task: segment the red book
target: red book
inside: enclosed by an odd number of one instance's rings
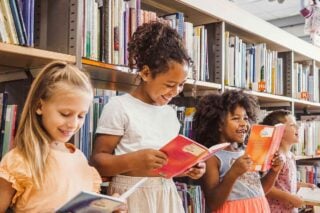
[[[167,155],[168,159],[167,164],[160,168],[155,170],[156,173],[166,178],[170,178],[180,174],[198,163],[198,162],[207,160],[209,158],[217,151],[223,149],[229,145],[229,143],[224,143],[218,144],[208,148],[182,135],[178,135],[159,150],[163,152]]]
[[[273,126],[254,124],[251,128],[251,132],[248,139],[248,143],[246,148],[246,152],[251,158],[253,162],[253,170],[258,171],[265,171],[271,168],[271,161],[275,153],[279,148],[282,137],[284,132],[285,126],[284,124],[278,124]]]

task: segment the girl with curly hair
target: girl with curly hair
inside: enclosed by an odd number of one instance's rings
[[[224,150],[219,151],[212,157],[206,161],[207,169],[201,180],[209,212],[243,212],[267,213],[271,211],[265,197],[265,193],[269,191],[273,184],[283,164],[280,156],[276,154],[272,162],[272,167],[268,173],[261,178],[258,172],[251,171],[252,161],[248,155],[244,154],[245,140],[250,130],[250,124],[256,120],[256,113],[258,109],[257,101],[253,97],[241,91],[232,90],[219,94],[208,95],[202,98],[199,103],[195,114],[193,126],[196,140],[204,145],[208,147],[219,143],[228,142],[232,144]]]
[[[91,162],[98,170],[102,176],[113,177],[109,187],[109,193],[122,193],[143,177],[149,177],[147,181],[132,195],[128,199],[128,212],[169,213],[184,213],[182,202],[172,179],[165,179],[153,173],[154,169],[161,167],[167,162],[167,156],[159,149],[178,134],[180,125],[175,112],[168,104],[171,99],[181,92],[187,77],[187,71],[191,61],[184,48],[182,40],[175,30],[161,23],[153,22],[139,27],[131,39],[128,47],[130,68],[137,68],[141,83],[129,94],[113,97],[104,108],[98,124],[96,139]],[[197,179],[201,177],[205,171],[205,164],[201,163],[195,167],[185,172],[184,175]]]

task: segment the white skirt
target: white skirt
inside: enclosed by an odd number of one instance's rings
[[[172,179],[167,179],[159,177],[149,177],[147,181],[134,192],[127,200],[128,209],[128,213],[185,213],[182,203],[182,201],[178,193],[175,185]],[[136,177],[120,175],[113,177],[111,182],[108,188],[108,194],[118,193],[121,194],[128,190],[132,185],[139,181],[143,177]]]

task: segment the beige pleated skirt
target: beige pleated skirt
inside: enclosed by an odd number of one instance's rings
[[[128,209],[128,213],[185,213],[182,203],[182,201],[178,193],[175,185],[172,179],[167,179],[159,177],[150,177],[147,181],[134,192],[127,200]],[[128,190],[130,187],[141,179],[141,177],[135,177],[119,175],[114,177],[113,177],[111,182],[108,188],[108,194],[118,193],[121,194]]]

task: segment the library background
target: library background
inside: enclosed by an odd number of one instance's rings
[[[239,0],[124,0],[0,0],[0,143],[0,157],[12,148],[15,131],[26,96],[33,78],[44,65],[53,60],[62,60],[76,65],[90,74],[95,90],[95,97],[83,127],[72,140],[88,157],[91,153],[94,133],[101,110],[110,97],[131,91],[137,84],[135,80],[135,70],[130,70],[127,65],[127,42],[138,25],[159,19],[165,19],[182,36],[194,63],[183,92],[172,104],[182,125],[181,133],[187,136],[192,134],[192,117],[195,111],[194,107],[196,98],[208,93],[240,88],[257,97],[261,108],[261,118],[270,111],[281,108],[290,110],[297,116],[300,127],[300,143],[293,148],[296,156],[299,181],[320,184],[320,96],[319,92],[320,56],[319,40],[320,26],[320,13],[315,1],[308,2],[288,0],[283,1],[259,0],[255,1]],[[204,212],[204,206],[200,185],[177,179],[177,187],[183,199],[186,212]],[[288,17],[281,17],[279,11],[286,9]],[[253,14],[244,9],[252,10]]]

